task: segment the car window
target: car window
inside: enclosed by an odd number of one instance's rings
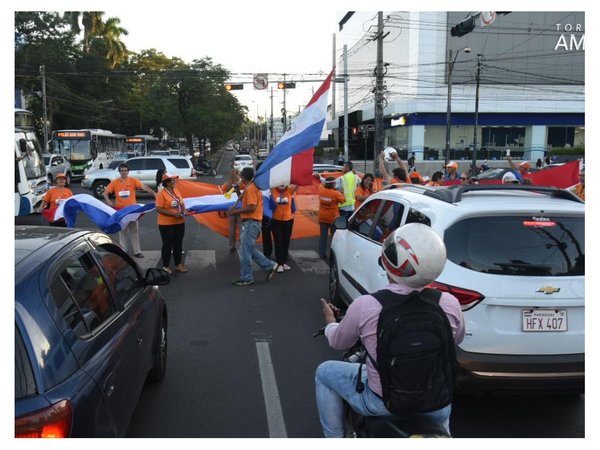
[[[44,163],[46,166],[50,164],[50,157],[44,157]]]
[[[95,249],[99,255],[108,278],[109,283],[113,286],[117,296],[124,305],[138,292],[142,282],[137,271],[131,263],[124,255],[122,251],[112,244],[103,244]]]
[[[153,170],[155,171],[161,169],[166,169],[166,167],[164,163],[161,159],[155,158],[150,158],[145,160],[145,163],[144,170]]]
[[[27,397],[33,395],[37,392],[34,376],[24,343],[21,335],[17,327],[15,325],[15,400]]]
[[[376,215],[382,202],[380,199],[375,199],[370,201],[366,201],[353,216],[348,225],[348,229],[360,234],[366,237],[370,237],[371,233],[371,229]]]
[[[584,260],[585,246],[583,217],[520,216],[510,217],[479,217],[466,219],[456,223],[447,229],[444,238],[449,260],[468,269],[478,272],[491,274],[525,276],[567,276],[584,275]]]
[[[105,280],[90,253],[86,252],[70,258],[62,264],[50,287],[50,293],[56,305],[68,324],[78,336],[83,336],[92,332],[99,327],[115,313],[116,309]]]
[[[126,162],[129,167],[130,172],[131,171],[138,171],[143,169],[143,164],[144,160],[142,159],[136,159],[132,160],[129,160]]]
[[[410,208],[408,213],[407,218],[404,224],[413,223],[420,223],[424,224],[428,226],[431,226],[431,220],[426,215],[416,209]]]
[[[191,168],[189,160],[180,158],[170,158],[167,160],[177,168],[182,169],[186,169]]]
[[[404,210],[404,205],[395,201],[387,200],[382,207],[379,216],[378,216],[376,225],[373,231],[372,239],[381,243],[397,228],[400,226]]]
[[[111,169],[117,169],[117,168],[120,164],[124,162],[124,160],[114,160],[109,164],[108,168]],[[131,171],[131,166],[129,163],[130,169]]]

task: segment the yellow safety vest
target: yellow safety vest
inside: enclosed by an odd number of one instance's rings
[[[341,181],[343,190],[346,200],[345,202],[338,205],[340,208],[353,205],[355,204],[355,192],[357,185],[356,176],[351,170],[341,177]]]

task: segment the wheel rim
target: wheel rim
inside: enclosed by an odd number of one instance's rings
[[[95,192],[98,197],[101,197],[103,194],[106,188],[107,187],[103,184],[98,184],[95,189]]]
[[[339,282],[338,277],[337,270],[337,266],[336,262],[333,257],[330,265],[329,282],[329,290],[330,302],[336,299],[338,295]]]

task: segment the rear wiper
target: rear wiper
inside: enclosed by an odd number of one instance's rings
[[[524,262],[509,262],[505,263],[497,262],[493,264],[502,268],[504,272],[509,273],[522,273],[526,272],[536,274],[549,274],[551,271],[551,266],[544,265],[540,265],[532,264]]]

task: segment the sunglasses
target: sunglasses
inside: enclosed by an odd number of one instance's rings
[[[460,180],[468,180],[468,178],[465,178],[461,177]]]

